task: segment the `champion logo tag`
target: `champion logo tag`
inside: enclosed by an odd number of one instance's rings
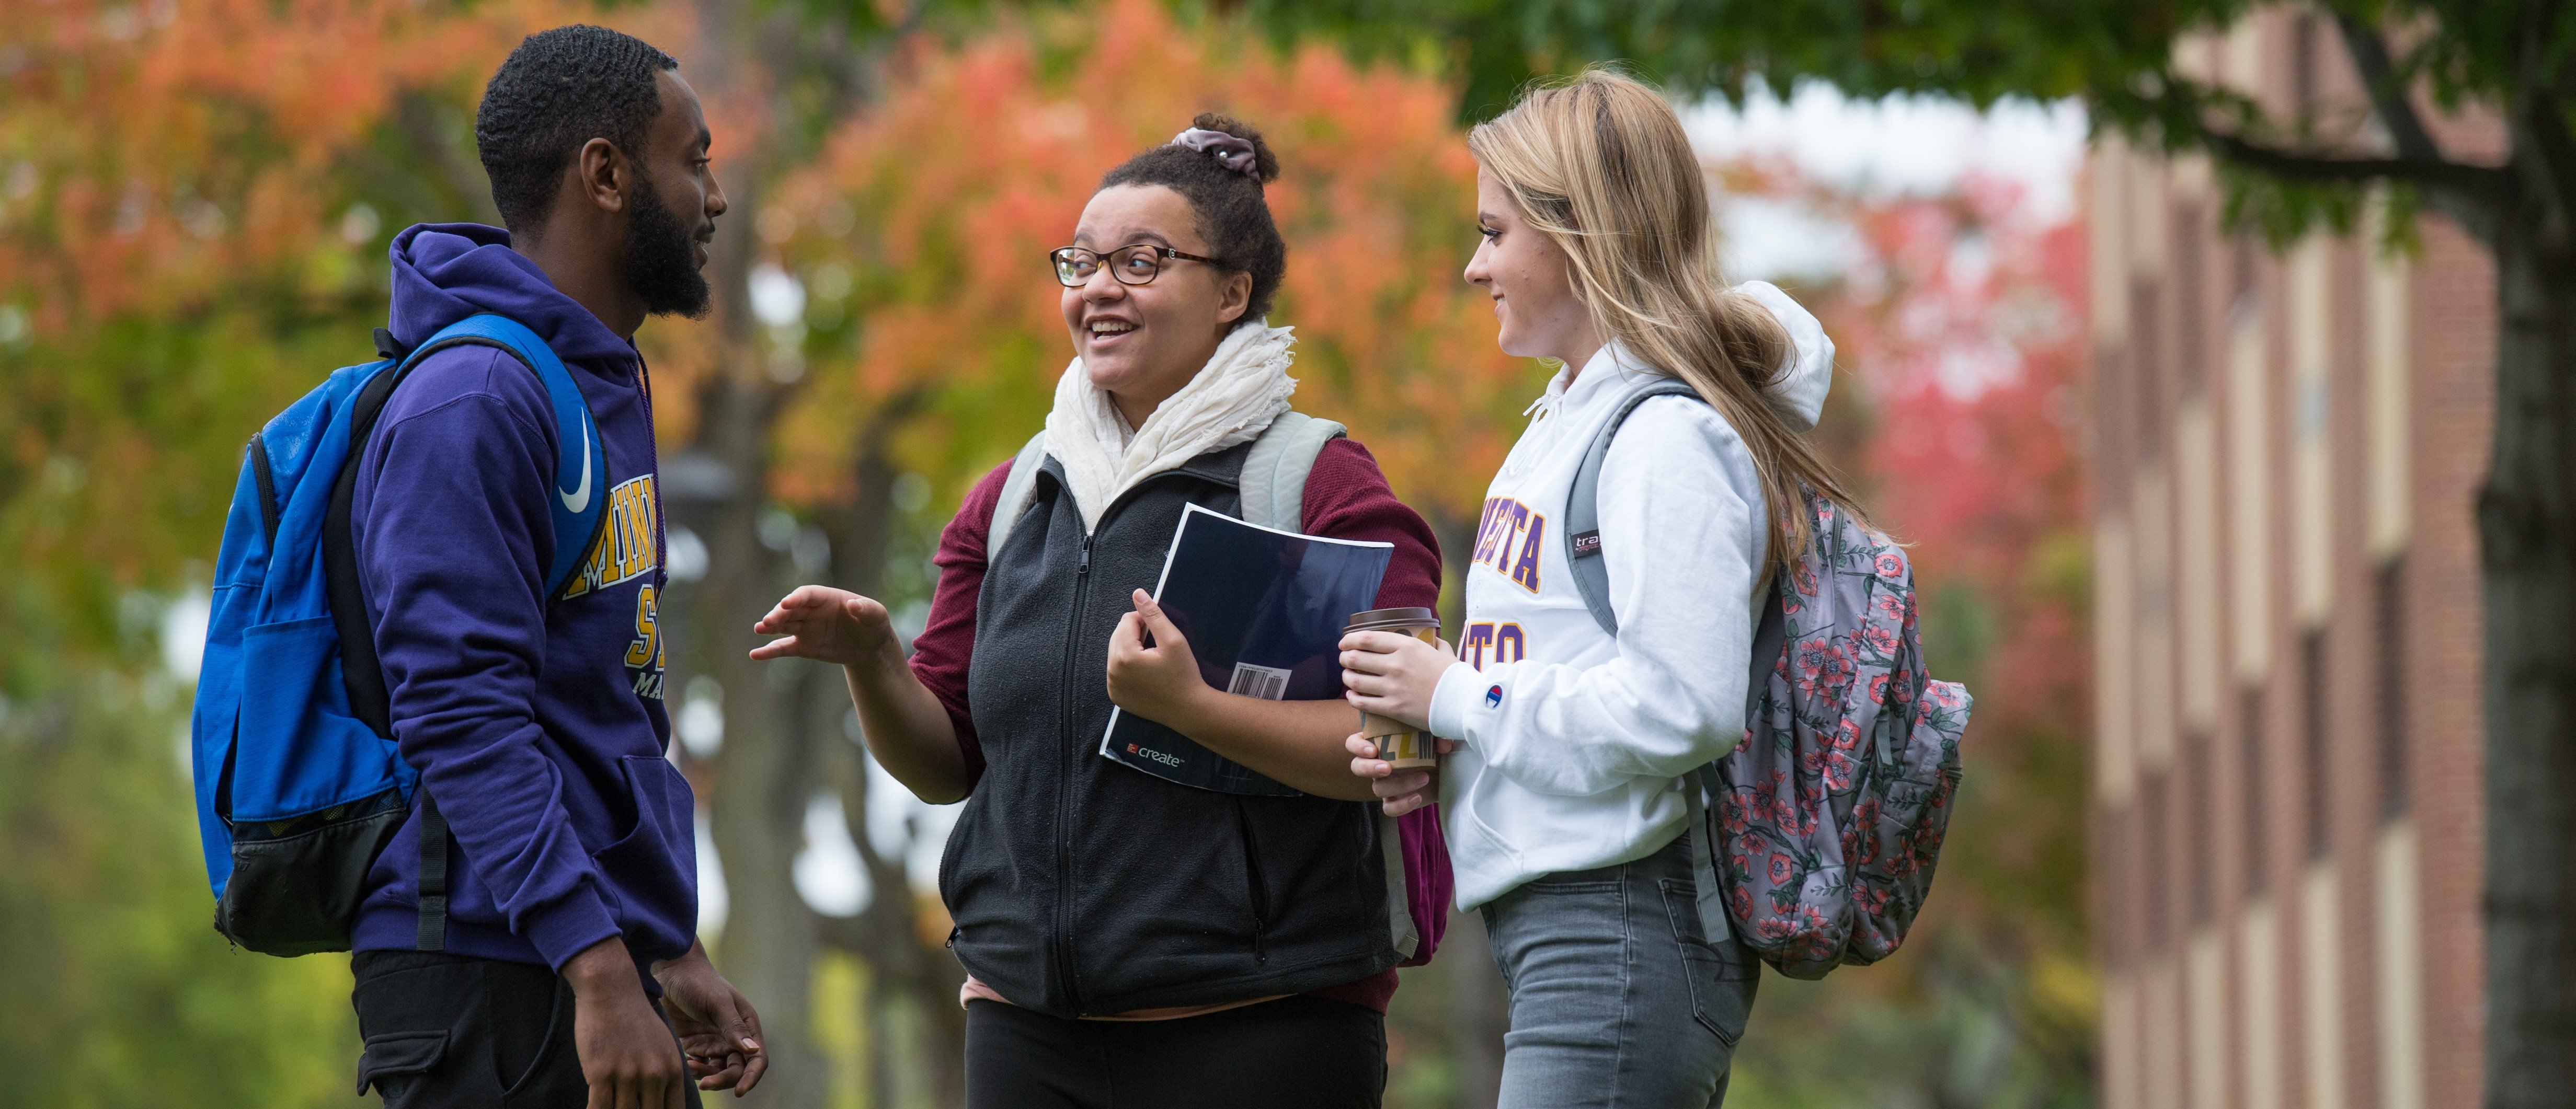
[[[1497,684],[1490,687],[1484,696],[1485,703],[1488,708],[1498,708],[1504,697],[1504,691],[1501,685]]]

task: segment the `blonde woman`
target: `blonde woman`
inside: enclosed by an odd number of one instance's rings
[[[1830,380],[1832,348],[1814,319],[1771,285],[1724,286],[1718,275],[1703,172],[1669,103],[1649,86],[1598,69],[1528,93],[1506,114],[1471,131],[1483,239],[1464,275],[1493,297],[1503,351],[1563,363],[1490,488],[1466,583],[1466,623],[1455,653],[1397,635],[1361,632],[1342,643],[1350,701],[1448,737],[1443,783],[1427,772],[1394,773],[1363,738],[1352,736],[1353,767],[1396,814],[1442,798],[1460,906],[1481,910],[1511,995],[1501,1105],[1515,1107],[1718,1105],[1755,990],[1759,964],[1730,935],[1704,936],[1692,866],[1685,774],[1729,751],[1744,733],[1747,673],[1759,602],[1783,556],[1807,542],[1798,483],[1843,501],[1835,481],[1800,435],[1816,421]],[[1598,534],[1565,536],[1570,487],[1590,446],[1623,410],[1597,478]],[[1577,548],[1604,563],[1615,632],[1586,605],[1569,570]],[[1691,393],[1637,398],[1678,377]]]

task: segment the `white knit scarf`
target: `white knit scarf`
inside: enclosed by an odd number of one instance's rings
[[[1101,514],[1120,494],[1152,475],[1177,467],[1196,457],[1255,439],[1288,408],[1297,382],[1286,373],[1293,359],[1293,328],[1272,328],[1264,321],[1235,328],[1221,342],[1205,366],[1183,388],[1159,405],[1140,428],[1129,429],[1107,392],[1094,386],[1078,356],[1061,376],[1045,427],[1045,449],[1060,462],[1088,533],[1097,527]]]

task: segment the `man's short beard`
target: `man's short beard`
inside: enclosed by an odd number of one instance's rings
[[[650,182],[639,177],[631,197],[635,207],[625,230],[622,267],[625,280],[641,300],[649,315],[676,315],[693,319],[705,316],[712,300],[709,285],[697,267],[692,231],[663,202]]]

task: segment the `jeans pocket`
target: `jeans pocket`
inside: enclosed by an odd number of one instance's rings
[[[1730,937],[1725,946],[1739,957],[1734,958],[1704,940],[1692,882],[1666,879],[1658,881],[1691,996],[1693,1016],[1731,1049],[1745,1029],[1758,980],[1758,965],[1741,957],[1742,947]]]

